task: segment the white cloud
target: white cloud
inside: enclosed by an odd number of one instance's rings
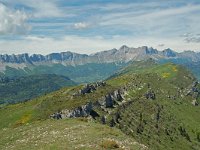
[[[191,36],[191,33],[185,33],[181,35],[179,36],[181,37],[187,37]]]
[[[137,47],[146,45],[147,46],[156,48],[160,50],[167,48],[171,48],[177,51],[191,50],[195,50],[197,51],[200,46],[200,43],[187,43],[183,41],[180,37],[176,38],[175,37],[170,39],[166,38],[157,38],[143,37],[141,38],[125,36],[117,36],[110,39],[106,39],[102,37],[100,39],[97,35],[97,37],[90,37],[70,36],[66,36],[63,38],[58,39],[42,37],[32,36],[28,36],[22,40],[11,40],[13,41],[4,40],[0,41],[0,53],[4,53],[6,49],[6,53],[10,54],[14,53],[16,54],[21,53],[25,53],[25,52],[33,54],[33,53],[46,54],[56,52],[69,51],[73,51],[73,52],[90,54],[98,51],[107,50],[114,48],[118,48],[125,44],[131,47]],[[158,46],[161,43],[166,43],[162,47]]]
[[[200,5],[187,5],[180,7],[171,8],[159,9],[159,7],[154,9],[149,9],[145,10],[143,6],[143,4],[138,11],[135,11],[134,7],[129,11],[117,12],[111,13],[107,15],[102,17],[103,20],[101,24],[104,25],[140,25],[147,26],[147,23],[149,26],[149,22],[152,23],[157,24],[161,22],[159,19],[162,19],[162,21],[166,19],[170,19],[172,20],[179,15],[182,15],[191,13],[195,11],[199,11],[200,9]],[[145,21],[146,23],[143,22]]]
[[[62,9],[59,8],[55,2],[51,1],[37,0],[33,0],[35,1],[30,1],[30,3],[25,3],[25,4],[34,9],[34,17],[39,17],[37,18],[46,17],[63,17],[66,13],[63,12]]]
[[[17,10],[12,10],[7,7],[4,5],[0,3],[0,33],[1,35],[12,34],[23,34],[30,30],[31,28],[26,22],[28,18],[28,16],[25,12]]]
[[[48,38],[41,37],[33,36],[28,36],[24,38],[24,40],[31,41],[42,41],[48,39]]]
[[[159,3],[147,3],[140,5],[136,5],[132,4],[127,6],[127,10],[123,9],[124,5],[118,5],[114,7],[111,6],[107,8],[113,10],[105,14],[97,16],[98,23],[99,21],[100,28],[110,27],[111,31],[115,29],[117,31],[125,31],[133,36],[137,36],[138,38],[142,38],[141,36],[153,37],[159,39],[159,37],[172,38],[177,37],[185,32],[192,32],[194,33],[200,30],[199,22],[200,23],[199,15],[200,15],[200,4],[190,4],[189,2],[186,4],[178,6],[176,5],[166,5],[166,3],[162,3],[158,2]],[[193,39],[193,43],[194,41],[198,42],[200,40],[196,38],[197,39]],[[117,10],[116,12],[112,9]]]
[[[71,16],[74,14],[69,14],[67,10],[66,12],[66,9],[63,9],[63,7],[59,5],[59,1],[57,0],[0,0],[3,1],[5,3],[9,4],[10,6],[21,5],[22,7],[26,6],[25,7],[32,9],[28,11],[32,11],[32,17],[38,18],[49,17],[62,17]]]
[[[188,43],[200,43],[200,34],[194,34],[190,33],[191,34],[187,34],[187,37],[186,35],[184,41]]]
[[[91,25],[89,23],[81,22],[77,23],[75,23],[74,26],[75,29],[85,29],[89,27]]]

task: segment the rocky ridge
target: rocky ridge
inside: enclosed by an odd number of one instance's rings
[[[132,91],[145,89],[144,94],[139,97],[148,101],[156,100],[156,95],[162,94],[167,99],[174,101],[180,98],[181,97],[190,96],[194,99],[191,101],[191,105],[198,106],[199,104],[197,100],[199,98],[200,92],[198,87],[199,83],[196,81],[191,85],[187,88],[181,90],[181,89],[177,88],[177,94],[179,95],[172,95],[166,91],[152,89],[152,85],[149,83],[144,82],[137,79],[137,77],[132,79],[132,81],[124,86],[106,94],[102,97],[92,101],[93,102],[90,101],[86,104],[80,106],[73,109],[64,109],[51,115],[50,114],[50,118],[58,119],[71,118],[83,117],[96,119],[96,116],[102,124],[107,124],[111,127],[117,126],[115,125],[120,123],[119,122],[121,117],[121,113],[118,112],[119,108],[121,110],[126,110],[126,108],[133,104],[133,100],[130,99],[125,96],[129,95],[128,91]],[[76,92],[71,96],[76,97],[78,97],[82,95],[89,94],[96,91],[100,87],[104,88],[105,85],[106,87],[106,82],[96,82],[98,83],[91,84],[87,84],[80,90]],[[161,112],[163,106],[158,106],[158,112],[157,117],[160,118],[160,110]],[[158,82],[162,82],[160,78],[157,78]],[[149,78],[151,78],[151,75],[145,75]],[[187,94],[183,94],[187,92],[188,90]]]
[[[93,102],[88,102],[87,104],[83,105],[71,110],[65,109],[50,115],[50,118],[57,119],[71,118],[82,117],[88,117],[90,116],[95,119],[95,117],[100,117],[100,115],[94,110],[99,109],[107,113],[109,113],[108,109],[111,108],[113,108],[124,102],[125,100],[124,96],[126,95],[126,91],[127,91],[126,87],[124,87],[119,89],[112,91],[114,92],[109,93]],[[73,94],[73,96],[78,96],[91,93],[91,89],[95,90],[99,90],[97,88],[100,86],[105,86],[106,82],[98,82],[94,84],[88,84],[79,91]],[[102,117],[104,117],[103,115]]]
[[[192,103],[192,105],[196,106],[200,105],[199,104],[197,100],[198,99],[200,95],[200,91],[198,87],[199,83],[200,82],[195,81],[197,82],[195,82],[191,85],[192,86],[188,88],[186,94],[186,96],[191,96],[191,99],[193,99],[191,103]]]
[[[159,59],[178,58],[182,58],[194,61],[200,61],[200,53],[196,53],[192,51],[187,51],[179,53],[174,51],[171,49],[166,49],[162,51],[158,51],[158,50],[151,47],[144,46],[136,48],[132,48],[125,45],[123,45],[118,49],[114,49],[103,51],[88,55],[86,54],[80,54],[68,51],[66,52],[57,53],[53,53],[46,55],[36,54],[30,55],[26,53],[22,54],[15,55],[1,54],[0,56],[0,60],[1,66],[6,65],[17,64],[18,66],[22,64],[31,65],[51,64],[59,63],[65,65],[82,65],[88,63],[98,63],[123,62],[127,62],[131,60],[136,60],[134,61],[143,60],[148,58]]]

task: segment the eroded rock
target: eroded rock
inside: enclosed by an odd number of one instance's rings
[[[61,111],[62,112],[52,114],[50,117],[55,119],[60,118],[58,119],[67,118],[85,117],[91,116],[95,119],[97,117],[99,117],[99,115],[95,110],[95,108],[102,109],[102,111],[103,111],[107,112],[107,108],[112,108],[115,106],[113,105],[118,105],[118,102],[122,102],[124,100],[124,96],[126,93],[126,88],[122,88],[117,90],[116,90],[106,95],[99,99],[98,99],[92,103],[93,102],[90,102],[85,105],[83,105],[71,110],[66,109]],[[100,83],[99,81],[97,86],[105,86],[105,82]],[[84,90],[87,91],[92,87],[90,86],[86,86]],[[95,86],[94,87],[95,89]],[[60,116],[62,117],[59,117]]]
[[[200,105],[199,104],[196,99],[191,102],[192,104],[192,105],[196,106]]]
[[[145,95],[146,99],[150,99],[155,100],[156,98],[156,96],[153,90],[151,90],[147,91],[147,93]]]
[[[112,108],[114,104],[113,97],[112,99],[111,94],[109,94],[105,96],[105,107],[108,108]]]
[[[82,88],[84,89],[82,89],[77,92],[72,95],[74,96],[78,96],[86,94],[91,93],[97,90],[98,87],[105,86],[106,84],[106,82],[97,82],[93,84],[87,84]]]

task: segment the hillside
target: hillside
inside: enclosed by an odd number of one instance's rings
[[[171,62],[177,64],[183,65],[184,66],[193,73],[198,80],[200,80],[200,66],[199,68],[200,64],[200,61],[194,61],[196,62],[190,61],[187,59],[169,59],[167,60],[159,60],[158,62],[162,64],[164,63]]]
[[[186,51],[179,53],[169,48],[164,50],[160,51],[151,47],[144,46],[136,48],[130,47],[123,45],[118,49],[114,48],[114,49],[102,51],[89,55],[85,54],[81,54],[70,52],[52,53],[47,55],[35,54],[30,55],[26,53],[24,54],[14,54],[10,55],[6,54],[0,54],[0,75],[5,75],[9,77],[17,77],[29,75],[54,74],[66,76],[78,83],[85,83],[94,82],[99,80],[103,80],[107,78],[117,71],[126,66],[133,61],[143,61],[151,58],[159,62],[172,62],[183,65],[187,67],[194,73],[198,79],[200,79],[198,73],[199,67],[195,64],[199,64],[200,60],[200,52]],[[193,66],[189,68],[188,66]]]
[[[4,72],[5,73],[0,73],[0,77],[1,75],[13,78],[17,77],[33,75],[52,74],[54,74],[68,77],[77,83],[81,83],[94,82],[100,80],[104,80],[115,72],[124,67],[128,63],[122,63],[118,62],[120,63],[91,63],[82,65],[70,66],[72,65],[66,66],[62,64],[57,64],[45,65],[45,64],[37,66],[38,65],[28,65],[27,67],[19,69],[20,68],[15,69],[17,68],[9,67],[7,66]]]
[[[200,147],[200,129],[199,125],[200,121],[199,115],[200,113],[199,104],[200,100],[199,96],[200,90],[200,85],[189,71],[181,66],[170,63],[160,65],[151,60],[144,62],[136,62],[123,69],[104,82],[100,82],[83,86],[83,85],[65,88],[60,90],[40,97],[28,102],[7,106],[0,109],[0,119],[2,122],[0,125],[2,135],[7,134],[0,142],[4,148],[9,141],[3,142],[12,137],[13,145],[16,146],[15,142],[22,140],[26,136],[29,126],[31,131],[35,131],[40,123],[45,126],[45,124],[50,124],[59,131],[63,124],[73,124],[73,121],[84,120],[87,122],[79,122],[91,126],[86,128],[95,135],[99,132],[103,132],[104,128],[110,129],[109,126],[117,133],[119,128],[126,136],[122,134],[124,139],[134,138],[138,143],[146,145],[150,149],[180,149],[184,150],[193,149],[198,150]],[[48,137],[40,135],[38,138],[42,139],[50,138],[49,130],[41,129],[48,132]],[[19,135],[13,136],[11,132],[17,132],[22,131],[23,138]],[[81,144],[85,144],[93,140],[86,138],[85,141],[80,140]],[[52,143],[56,149],[60,147],[55,139]],[[108,137],[113,136],[111,132],[106,132]],[[82,131],[82,127],[77,127],[77,131]],[[76,138],[80,137],[81,133],[77,133]],[[27,140],[27,143],[32,145],[31,141]],[[20,147],[26,149],[26,144]],[[62,136],[58,141],[64,139]],[[58,118],[50,120],[48,118]],[[96,129],[97,125],[101,129]],[[88,137],[89,132],[85,134]],[[105,125],[98,125],[100,123]],[[102,138],[98,136],[99,140]],[[39,146],[42,146],[40,142]]]
[[[64,76],[60,76],[52,74],[45,74],[41,75],[34,75],[16,78],[1,77],[0,80],[0,104],[9,103],[14,103],[26,101],[41,95],[55,91],[65,86],[71,86],[76,84],[75,82]]]

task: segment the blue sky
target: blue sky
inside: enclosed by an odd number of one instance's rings
[[[177,51],[190,50],[200,51],[200,0],[122,0],[47,0],[0,0],[0,53],[22,53],[26,52],[31,53],[38,53],[47,54],[53,52],[69,51],[68,50],[80,53],[92,53],[103,50],[117,48],[125,44],[131,47],[136,47],[145,45],[154,47],[161,50],[169,47]]]

